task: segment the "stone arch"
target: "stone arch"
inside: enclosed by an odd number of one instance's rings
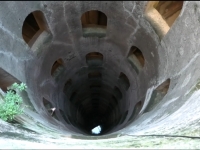
[[[136,72],[136,73],[140,73],[138,72],[144,67],[145,63],[145,61],[142,51],[135,46],[132,46],[130,49],[129,53],[127,59],[128,57],[128,60],[133,68]]]
[[[32,47],[37,40],[39,38],[40,38],[40,42],[44,40],[50,32],[47,22],[42,11],[37,10],[32,12],[25,18],[25,19],[23,23],[22,30],[22,36],[24,40],[29,46],[30,47]]]
[[[147,18],[147,19],[151,24],[159,36],[161,38],[165,36],[169,30],[170,28],[178,17],[181,11],[183,5],[183,1],[149,1],[147,5],[145,14]]]
[[[103,62],[103,55],[101,53],[97,52],[90,52],[92,53],[88,53],[86,56],[86,62],[88,65],[89,66],[101,66]]]
[[[81,22],[82,26],[83,37],[97,37],[101,38],[106,36],[107,21],[107,17],[103,12],[96,10],[92,10],[88,11],[82,14],[81,18]]]
[[[52,77],[57,78],[62,71],[63,71],[64,67],[64,63],[63,59],[59,58],[59,59],[55,61],[51,69],[51,73]]]
[[[125,74],[121,72],[119,76],[119,79],[120,85],[124,86],[127,91],[130,86],[130,84],[129,80]]]

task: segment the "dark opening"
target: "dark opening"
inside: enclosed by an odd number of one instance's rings
[[[57,60],[56,60],[53,65],[51,70],[51,74],[55,79],[58,75],[59,77],[59,74],[63,71],[64,67],[64,63],[62,59],[61,58]]]
[[[136,71],[138,73],[140,69],[144,67],[145,60],[143,55],[141,51],[141,49],[140,51],[137,47],[133,46],[132,46],[129,52],[128,59],[130,62],[132,66]]]
[[[117,114],[119,114],[119,110],[118,99],[122,99],[122,94],[119,88],[115,87],[115,90],[114,88],[108,86],[105,90],[106,85],[102,82],[100,77],[100,82],[96,82],[97,79],[98,81],[100,76],[101,78],[100,72],[96,71],[92,71],[91,73],[87,75],[93,80],[89,80],[90,83],[86,85],[82,89],[82,86],[80,90],[76,89],[72,90],[72,93],[70,97],[70,108],[71,116],[74,116],[74,125],[82,131],[87,134],[102,135],[108,132],[115,124],[113,123],[117,123],[123,118]],[[93,128],[100,126],[101,128],[101,132],[97,134],[94,134],[95,129]],[[77,83],[72,83],[75,84]]]
[[[130,84],[129,80],[125,74],[121,72],[119,77],[119,81],[121,86],[125,87],[125,88],[127,91],[130,86]]]
[[[70,88],[72,84],[72,80],[70,79],[68,79],[65,84],[64,87],[63,92],[66,93],[67,93],[68,89]]]
[[[107,19],[107,17],[103,12],[96,10],[86,11],[81,17],[81,19],[82,27],[83,37],[93,37],[95,36],[101,38],[106,36]]]
[[[101,78],[102,77],[101,73],[97,71],[92,71],[94,72],[90,72],[88,75],[88,77],[89,79],[94,78]]]
[[[76,91],[72,93],[70,99],[71,102],[75,100],[74,99],[77,95],[77,91]]]
[[[56,111],[57,111],[55,106],[52,105],[50,101],[49,101],[44,98],[43,99],[43,104],[45,108],[48,113],[49,114],[54,118],[58,120],[57,116],[56,115]]]
[[[95,66],[101,66],[103,62],[103,55],[101,53],[97,52],[90,52],[92,53],[88,53],[86,56],[86,63],[89,64],[87,65],[92,67]]]
[[[121,100],[122,98],[122,94],[118,87],[115,86],[114,89],[114,93],[113,93],[118,100]]]
[[[159,12],[162,17],[171,28],[172,25],[175,21],[179,15],[181,11],[183,4],[184,1],[159,1],[158,4],[157,4],[154,6],[157,11]]]
[[[49,101],[44,98],[43,99],[43,103],[44,107],[48,110],[46,111],[50,111],[51,108],[53,108],[53,106]]]
[[[112,95],[112,98],[116,104],[117,105],[118,105],[118,101],[114,95]]]
[[[22,35],[25,42],[31,47],[43,31],[45,31],[49,32],[48,26],[45,18],[42,12],[40,11],[35,11],[31,13],[25,18],[22,28]]]
[[[101,85],[97,84],[94,84],[90,85],[90,88],[101,88]]]

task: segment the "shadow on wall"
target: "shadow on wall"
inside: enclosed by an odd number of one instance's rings
[[[16,82],[16,83],[20,84],[18,83],[22,83],[20,81],[10,74],[1,68],[0,69],[0,88],[5,92],[7,92],[8,89],[7,88],[12,85],[12,84]]]

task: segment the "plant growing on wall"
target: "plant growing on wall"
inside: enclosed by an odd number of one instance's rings
[[[4,96],[3,98],[4,102],[0,104],[0,118],[5,121],[10,122],[12,122],[15,116],[23,113],[23,107],[22,109],[21,105],[23,102],[22,98],[18,93],[26,89],[27,88],[26,84],[22,83],[21,84],[15,83],[11,85],[11,86],[7,92]]]

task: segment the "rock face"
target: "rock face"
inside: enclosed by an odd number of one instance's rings
[[[25,82],[28,88],[21,95],[25,105],[29,106],[21,116],[16,116],[15,120],[22,125],[9,124],[0,120],[1,144],[9,148],[21,148],[13,138],[18,136],[18,130],[21,136],[18,140],[28,146],[25,140],[25,134],[29,140],[29,144],[36,142],[38,147],[44,146],[50,148],[63,148],[72,146],[82,139],[87,143],[83,146],[88,147],[90,139],[100,139],[92,143],[90,148],[108,138],[115,148],[121,146],[116,143],[132,137],[122,135],[165,135],[200,136],[200,129],[199,125],[200,119],[200,93],[199,88],[200,64],[199,53],[200,42],[199,13],[200,2],[179,1],[181,2],[137,1],[111,2],[107,1],[91,2],[54,2],[40,1],[30,2],[0,2],[0,87],[5,93],[10,85],[15,82]],[[97,126],[101,126],[100,134],[93,136],[91,130]],[[128,142],[121,147],[146,147],[139,144],[134,145]],[[13,147],[5,144],[4,137],[14,143]],[[196,141],[192,141],[195,148],[199,148]],[[170,140],[162,142],[164,148]],[[65,138],[69,140],[68,145],[64,144]],[[113,147],[107,140],[108,147]],[[184,139],[178,142],[184,143]],[[56,145],[50,144],[53,141]]]

